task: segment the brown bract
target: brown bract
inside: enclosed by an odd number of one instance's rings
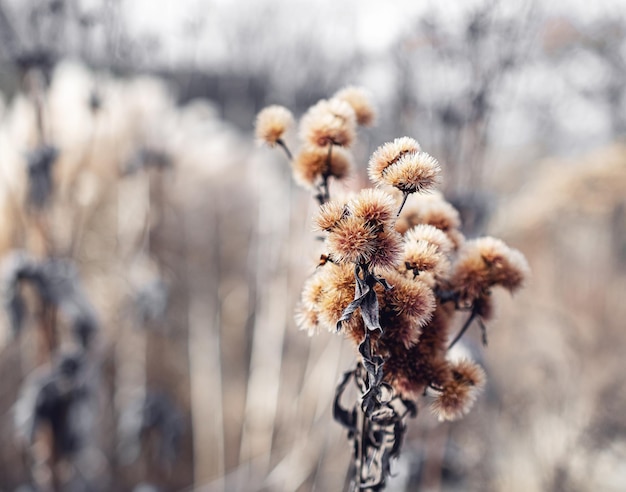
[[[280,139],[282,139],[287,129],[294,124],[294,119],[292,113],[285,107],[277,105],[273,105],[265,108],[258,113],[255,125],[255,134],[258,140],[266,143],[270,146],[275,146]]]
[[[373,106],[371,102],[370,94],[363,88],[353,86],[349,86],[335,93],[334,97],[346,102],[351,106],[355,113],[358,125],[372,126],[376,118],[376,114]]]
[[[300,124],[300,136],[305,143],[313,146],[326,147],[329,145],[335,145],[347,147],[351,145],[355,138],[356,124],[356,116],[354,111],[350,105],[345,101],[334,98],[333,99],[320,101],[309,109],[302,118]]]

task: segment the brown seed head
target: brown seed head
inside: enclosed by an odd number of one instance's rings
[[[395,201],[392,196],[382,190],[372,189],[364,189],[349,201],[348,206],[352,215],[364,219],[370,225],[376,228],[388,227],[394,222],[397,208]]]
[[[389,269],[396,267],[401,257],[402,249],[402,240],[400,235],[395,231],[391,229],[384,229],[378,233],[376,239],[376,246],[370,258],[370,263],[376,270],[384,272]]]
[[[460,359],[460,360],[450,363],[450,367],[453,379],[462,383],[475,387],[478,392],[483,390],[486,380],[486,374],[482,367],[473,361],[465,358]]]
[[[513,292],[522,286],[524,281],[529,275],[529,267],[523,255],[518,251],[509,247],[501,240],[491,237],[483,237],[466,242],[460,251],[450,280],[455,290],[459,292],[462,298],[473,300],[485,294],[492,286],[499,285]]]
[[[255,134],[258,140],[266,143],[270,146],[275,146],[278,140],[282,139],[286,130],[294,124],[294,119],[292,113],[285,107],[277,105],[273,105],[265,108],[258,113],[255,125]]]
[[[385,143],[376,150],[370,158],[368,165],[368,173],[371,181],[378,185],[388,184],[384,177],[385,170],[398,161],[402,157],[407,154],[415,154],[421,150],[417,141],[409,137],[396,138],[393,142]]]
[[[445,255],[449,255],[453,249],[453,245],[450,239],[444,232],[429,224],[419,224],[405,232],[404,239],[406,244],[415,243],[419,241],[423,241],[436,247],[438,253]]]
[[[355,137],[356,119],[355,113],[351,106],[343,100],[334,98],[329,100],[322,100],[308,110],[302,118],[300,125],[300,135],[303,141],[311,146],[326,147],[330,144],[347,147],[351,145]]]
[[[308,335],[312,336],[318,333],[320,328],[319,314],[316,310],[307,308],[303,303],[299,303],[296,308],[295,317],[296,326],[303,331],[307,331]]]
[[[320,325],[327,328],[331,332],[336,331],[336,324],[345,309],[352,301],[354,297],[355,284],[354,271],[352,265],[345,265],[329,264],[324,268],[322,276],[324,287],[319,306],[319,317]],[[357,311],[350,321],[342,325],[342,331],[357,343],[362,339],[364,332],[364,326],[361,318]]]
[[[419,194],[413,197],[412,199],[403,210],[396,223],[396,230],[402,234],[406,233],[410,229],[419,224],[427,224],[435,227],[446,233],[446,234],[454,246],[454,249],[458,249],[464,242],[464,238],[459,229],[461,223],[458,211],[448,202],[443,197],[440,193],[434,193],[430,194]]]
[[[303,287],[301,298],[301,301],[305,308],[312,310],[319,310],[319,306],[322,298],[325,286],[325,281],[324,270],[321,269],[316,271],[313,275],[308,278]]]
[[[379,184],[383,183],[394,187],[405,193],[425,192],[432,189],[437,182],[441,170],[437,161],[427,153],[423,152],[417,152],[415,153],[408,153],[399,158],[397,161],[383,170],[378,181]]]
[[[345,202],[337,200],[332,200],[320,206],[318,213],[314,220],[316,229],[326,231],[328,232],[332,230],[338,225],[340,221],[348,215],[348,209]]]
[[[405,241],[402,262],[407,271],[411,271],[415,275],[421,275],[426,274],[434,280],[440,278],[446,278],[450,269],[450,263],[445,255],[441,254],[436,245],[421,240],[411,242]]]
[[[386,279],[394,288],[384,293],[385,301],[386,305],[391,308],[394,312],[408,316],[417,326],[422,327],[426,325],[431,319],[436,305],[435,298],[432,289],[419,280],[414,280],[408,279],[396,272],[390,272],[385,275]]]
[[[293,170],[294,178],[298,184],[304,187],[311,188],[325,175],[333,177],[340,180],[348,176],[353,166],[351,154],[343,148],[337,147],[333,147],[329,161],[328,156],[328,150],[323,148],[305,145],[296,156],[293,162]]]
[[[337,92],[334,96],[336,98],[347,102],[353,109],[356,115],[357,123],[364,126],[370,126],[374,123],[376,116],[374,108],[371,102],[370,94],[364,89],[359,87],[349,86]]]
[[[460,418],[469,412],[482,388],[484,386],[485,376],[484,372],[481,367],[466,359],[451,365],[451,372],[452,376],[451,380],[444,385],[443,390],[437,396],[431,407],[431,409],[440,421],[452,421]]]
[[[327,239],[327,244],[330,255],[337,263],[368,263],[377,246],[377,235],[375,230],[362,219],[354,216],[349,216],[342,219],[330,233]]]

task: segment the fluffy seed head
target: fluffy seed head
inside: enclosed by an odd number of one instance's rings
[[[303,331],[307,331],[308,335],[311,336],[317,334],[320,328],[319,314],[316,310],[307,308],[303,303],[299,303],[296,308],[295,317],[296,326]]]
[[[364,219],[370,225],[374,227],[387,227],[395,220],[396,210],[396,206],[395,201],[392,196],[382,190],[372,189],[364,189],[348,202],[348,206],[352,214],[357,217]]]
[[[453,244],[455,251],[463,244],[464,240],[462,233],[458,230],[461,223],[458,211],[438,193],[427,194],[429,195],[419,194],[414,196],[410,202],[404,208],[400,216],[396,222],[396,230],[402,234],[419,224],[426,224],[431,225],[445,233]]]
[[[314,220],[315,225],[317,229],[329,232],[335,228],[343,218],[347,216],[349,212],[345,203],[337,200],[332,200],[320,206],[318,213]]]
[[[375,251],[377,247],[377,236],[376,231],[361,218],[349,216],[341,220],[328,236],[327,240],[327,244],[331,257],[339,263],[363,263],[368,262]]]
[[[407,271],[412,271],[415,276],[426,274],[434,279],[447,277],[450,268],[450,264],[446,256],[440,253],[436,245],[423,241],[415,241],[411,242],[405,241],[402,262]]]
[[[453,245],[450,239],[444,232],[429,224],[419,224],[405,232],[404,238],[406,244],[422,241],[435,246],[439,254],[448,255],[453,251]]]
[[[292,113],[285,107],[277,105],[273,105],[265,108],[258,113],[255,125],[255,134],[258,140],[266,143],[270,146],[275,146],[278,140],[282,139],[286,130],[294,124],[294,119]]]
[[[305,187],[312,188],[324,175],[333,177],[340,180],[346,177],[350,172],[353,166],[351,154],[344,149],[339,147],[334,147],[330,155],[330,161],[328,150],[323,148],[307,145],[305,145],[296,156],[293,162],[293,170],[294,178],[298,184]]]
[[[308,278],[303,287],[301,298],[301,301],[305,308],[312,310],[319,310],[319,306],[324,292],[325,280],[322,270],[317,270],[312,276]]]
[[[523,255],[518,251],[509,247],[501,240],[491,237],[483,237],[466,242],[460,251],[452,273],[451,283],[464,299],[475,299],[487,292],[492,286],[499,285],[513,292],[522,286],[524,281],[529,275],[529,267]]]
[[[466,359],[455,364],[451,365],[452,378],[444,387],[442,391],[437,396],[431,407],[431,409],[440,421],[452,421],[460,418],[469,412],[482,388],[484,386],[485,376],[484,372],[481,367]]]
[[[417,141],[409,137],[396,138],[393,142],[385,143],[376,150],[370,158],[368,165],[368,173],[371,181],[378,185],[383,185],[387,183],[384,178],[384,173],[387,168],[395,163],[402,157],[407,154],[413,154],[419,152],[421,149]]]
[[[303,141],[311,146],[325,147],[331,144],[347,147],[351,145],[355,137],[356,119],[355,113],[351,106],[344,100],[334,98],[329,100],[322,100],[308,110],[302,118],[300,125],[300,135]]]
[[[359,87],[349,86],[335,93],[334,97],[348,103],[354,110],[358,125],[370,126],[375,122],[376,114],[373,105],[372,105],[369,93],[364,89]]]
[[[394,187],[405,193],[411,193],[427,191],[433,188],[437,182],[441,170],[438,161],[425,152],[417,152],[415,153],[407,153],[402,156],[396,161],[382,171],[377,180],[377,184],[386,184]]]
[[[319,316],[320,326],[326,327],[331,332],[336,331],[336,324],[345,309],[354,298],[355,282],[354,271],[351,265],[345,265],[329,264],[324,268],[322,276],[323,278],[324,288],[319,305]],[[356,312],[348,323],[342,323],[342,331],[349,337],[353,339],[355,343],[359,343],[364,333],[364,326],[361,318]]]
[[[370,260],[372,267],[379,271],[384,271],[396,267],[401,257],[402,249],[402,240],[400,235],[395,231],[391,229],[385,229],[377,233],[375,249],[371,255]]]
[[[433,292],[426,284],[418,280],[412,280],[404,277],[396,272],[390,272],[386,275],[386,279],[394,288],[384,293],[386,305],[390,307],[394,312],[408,316],[418,327],[423,327],[431,320],[436,304]]]
[[[484,370],[478,364],[471,360],[464,358],[450,364],[450,367],[453,379],[469,385],[475,387],[478,392],[483,390],[486,380],[486,375]]]

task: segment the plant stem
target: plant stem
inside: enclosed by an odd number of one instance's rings
[[[293,160],[293,156],[291,152],[284,141],[282,139],[278,139],[276,142],[285,152],[290,162],[291,161]]]
[[[476,313],[473,309],[472,312],[459,332],[453,340],[448,347],[449,351],[462,337],[469,327],[476,316]]]
[[[398,218],[408,198],[409,194],[407,191],[403,192],[403,197],[402,202],[399,209],[397,213],[397,216]]]

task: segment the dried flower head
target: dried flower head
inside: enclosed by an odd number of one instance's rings
[[[374,123],[376,116],[374,108],[371,102],[370,94],[363,88],[353,86],[349,86],[335,93],[334,97],[348,103],[354,110],[358,125],[370,126]]]
[[[322,100],[307,110],[300,123],[300,135],[303,141],[311,146],[325,147],[329,145],[335,145],[347,147],[351,145],[355,137],[356,121],[355,110],[344,100],[334,98],[329,100]]]
[[[436,245],[425,241],[419,241],[405,241],[402,262],[406,270],[411,272],[415,276],[424,276],[428,277],[427,283],[430,283],[438,278],[446,278],[450,268],[450,263],[446,256],[440,253]]]
[[[408,279],[396,272],[389,272],[386,276],[388,282],[394,287],[384,293],[386,305],[392,309],[396,314],[403,314],[409,317],[416,326],[421,328],[429,322],[435,309],[435,298],[432,289],[419,280]]]
[[[365,263],[369,262],[372,255],[376,250],[377,246],[377,234],[373,227],[369,226],[364,219],[352,216],[348,216],[339,222],[329,235],[327,239],[327,245],[331,256],[337,263]]]
[[[323,270],[317,270],[312,276],[308,278],[303,287],[301,299],[303,306],[310,310],[319,310],[319,306],[322,298],[325,284],[325,279],[323,274]]]
[[[436,159],[424,152],[416,152],[414,153],[407,153],[402,156],[375,176],[370,175],[373,181],[380,185],[384,184],[392,186],[405,193],[411,193],[427,191],[433,188],[437,182],[441,169]]]
[[[450,367],[453,379],[475,387],[478,392],[483,390],[486,380],[486,374],[482,367],[470,359],[464,358],[450,363]]]
[[[325,327],[331,332],[335,332],[338,320],[346,307],[352,300],[354,296],[355,284],[354,270],[351,265],[330,264],[323,268],[321,279],[324,285],[323,291],[319,303],[319,322],[321,327]],[[354,316],[349,322],[342,324],[342,331],[357,343],[359,343],[364,333],[364,327],[360,316]]]
[[[294,119],[292,113],[285,107],[277,105],[273,105],[265,108],[258,113],[255,125],[255,134],[258,140],[267,144],[272,147],[276,145],[283,137],[288,128],[294,124]]]
[[[382,338],[381,344],[387,356],[385,363],[385,380],[390,383],[397,392],[405,398],[416,399],[430,384],[441,388],[450,378],[450,372],[449,365],[445,358],[447,338],[448,317],[440,306],[435,309],[431,320],[421,328],[421,332],[418,343],[406,349],[394,339]]]
[[[407,154],[413,154],[419,152],[421,149],[417,141],[409,137],[396,138],[393,142],[385,143],[376,150],[370,158],[368,165],[368,173],[371,181],[378,185],[387,184],[383,177],[385,170],[398,161],[402,157]]]
[[[335,228],[343,218],[344,218],[350,213],[345,203],[338,200],[333,200],[322,205],[319,210],[317,215],[314,220],[317,229],[329,232]]]
[[[402,234],[404,234],[410,229],[419,224],[428,224],[444,232],[448,237],[454,246],[454,249],[458,249],[464,242],[464,238],[462,234],[459,230],[461,224],[459,212],[448,202],[446,201],[440,193],[435,192],[427,195],[421,194],[415,196],[407,206],[403,210],[396,222],[396,230]]]
[[[396,211],[396,203],[392,196],[382,190],[372,189],[364,189],[349,201],[348,206],[352,215],[364,219],[368,225],[378,228],[390,226],[395,219]]]
[[[389,269],[396,267],[400,259],[402,251],[402,238],[397,232],[391,229],[384,229],[377,233],[376,246],[369,260],[372,267],[377,270],[384,272]]]
[[[434,401],[431,408],[440,421],[451,421],[456,420],[468,413],[475,401],[477,396],[482,389],[486,378],[483,370],[476,364],[468,360],[463,360],[451,365],[451,370],[452,378],[443,388]]]
[[[296,308],[295,317],[296,326],[303,331],[307,331],[308,335],[312,336],[318,333],[320,328],[319,314],[317,310],[307,308],[303,303],[299,303]]]
[[[353,166],[351,154],[344,149],[335,146],[329,154],[328,149],[307,145],[305,145],[296,156],[293,162],[293,168],[294,178],[298,184],[305,187],[312,188],[324,177],[333,177],[340,180],[348,176]]]
[[[441,230],[429,224],[419,224],[405,232],[404,238],[405,242],[407,244],[422,241],[435,246],[439,254],[448,255],[453,251],[453,244],[447,235]]]
[[[501,240],[491,237],[483,237],[466,242],[460,251],[454,267],[451,279],[451,283],[464,299],[475,299],[489,290],[492,286],[499,285],[512,292],[518,289],[529,275],[529,267],[523,255],[518,251],[509,247]]]

